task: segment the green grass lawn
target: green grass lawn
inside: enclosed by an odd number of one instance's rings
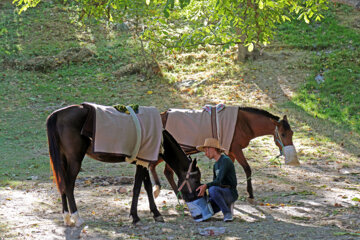
[[[356,16],[353,9],[347,6],[331,6],[329,11],[324,13],[325,18],[323,22],[307,24],[303,22],[295,21],[281,25],[279,29],[278,41],[282,43],[286,47],[302,49],[311,49],[312,51],[309,57],[311,63],[305,67],[311,69],[312,73],[305,84],[294,99],[294,103],[313,116],[331,121],[336,124],[345,126],[353,131],[360,132],[360,98],[358,89],[360,88],[360,29],[352,28],[342,25],[341,17],[348,16],[348,21],[352,21],[350,16]]]

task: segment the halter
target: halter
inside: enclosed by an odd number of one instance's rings
[[[194,160],[192,160],[187,172],[185,179],[182,183],[180,187],[178,189],[179,193],[181,190],[185,185],[186,184],[188,188],[190,193],[192,193],[192,190],[190,186],[189,179],[190,175],[193,175],[197,173],[197,171],[193,172],[191,172],[192,167]]]
[[[276,126],[275,129],[275,134],[276,142],[278,142],[281,146],[282,148],[280,150],[280,155],[278,156],[282,156],[283,155],[283,151],[284,145],[282,141],[281,137],[278,131],[278,126]]]

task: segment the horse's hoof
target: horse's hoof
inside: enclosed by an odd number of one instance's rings
[[[250,205],[255,205],[256,204],[256,200],[255,202],[254,198],[247,198],[248,203],[252,204]]]
[[[71,217],[71,216],[68,212],[64,212],[63,215],[64,225],[67,226],[72,226]]]
[[[163,217],[160,215],[161,216],[154,217],[154,220],[157,222],[165,222]]]
[[[154,198],[157,198],[159,196],[160,192],[160,187],[157,185],[156,184],[153,188],[153,192]]]
[[[132,227],[141,227],[143,225],[141,221],[140,222],[140,218],[139,220],[133,220],[132,225]]]

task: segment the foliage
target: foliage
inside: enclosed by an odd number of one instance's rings
[[[251,52],[255,45],[267,45],[273,37],[277,23],[288,21],[295,17],[309,23],[311,19],[318,21],[322,19],[321,11],[327,8],[328,0],[311,0],[307,1],[295,0],[282,0],[278,1],[266,0],[228,0],[224,1],[214,0],[207,1],[203,0],[179,0],[179,6],[175,6],[175,0],[138,0],[130,1],[126,0],[116,1],[98,1],[78,0],[71,3],[78,12],[81,19],[92,17],[118,23],[131,23],[137,36],[152,41],[151,47],[182,48],[188,49],[208,44],[221,45],[226,48],[239,43],[247,47]],[[20,12],[36,5],[39,0],[14,0],[21,7]]]
[[[122,104],[118,104],[113,106],[117,111],[124,113],[130,114],[130,112],[128,111],[126,106]],[[139,105],[137,104],[130,104],[129,107],[130,107],[135,111],[133,112],[137,113],[139,109]]]
[[[256,44],[268,44],[273,37],[276,26],[279,23],[291,20],[295,16],[309,24],[311,18],[318,21],[323,17],[320,12],[326,8],[327,1],[307,1],[305,2],[301,1],[224,1],[210,0],[212,1],[193,1],[182,10],[177,10],[171,13],[170,18],[159,23],[154,30],[146,32],[146,36],[152,40],[168,47],[188,49],[207,44],[220,45],[227,48],[238,43],[248,47],[250,52]]]

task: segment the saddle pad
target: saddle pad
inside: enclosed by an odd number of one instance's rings
[[[211,118],[210,114],[203,110],[177,109],[169,109],[165,129],[170,132],[181,146],[187,148],[195,147],[201,145],[203,145],[206,138],[213,138],[212,133]],[[237,119],[238,107],[234,106],[226,106],[223,110],[217,113],[219,126],[217,126],[220,145],[227,151],[229,151],[233,137]]]
[[[92,103],[83,103],[83,105],[89,106],[95,110],[94,123],[93,138],[94,146],[93,153],[109,153],[125,155],[130,158],[136,143],[136,128],[132,118],[129,114],[119,112],[113,106],[105,106]],[[154,107],[146,107],[140,106],[137,116],[140,122],[142,139],[141,140],[140,148],[136,158],[143,161],[157,161],[159,153],[162,136],[162,124],[159,111]]]

